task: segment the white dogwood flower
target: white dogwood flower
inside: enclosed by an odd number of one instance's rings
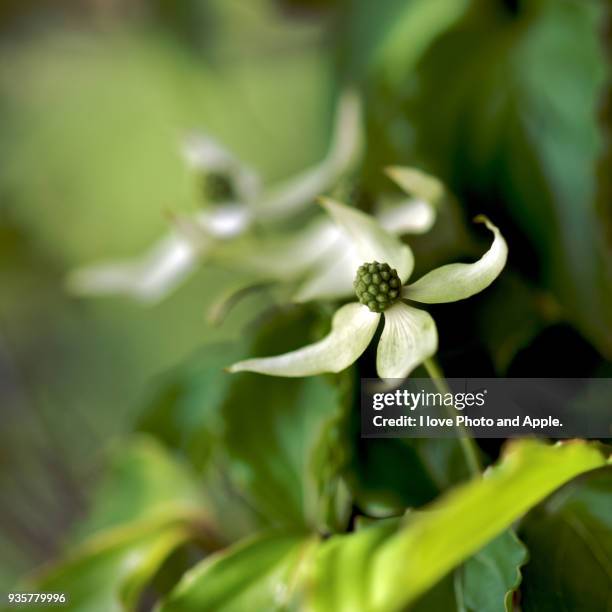
[[[438,341],[436,326],[431,316],[425,311],[409,305],[406,301],[429,303],[451,302],[467,298],[489,286],[502,270],[507,258],[507,245],[498,228],[482,215],[475,220],[485,224],[495,237],[491,247],[477,262],[471,264],[457,263],[443,266],[430,272],[412,284],[406,285],[414,266],[412,251],[386,230],[372,217],[330,199],[324,199],[323,205],[335,221],[352,239],[362,265],[353,270],[355,288],[359,301],[342,306],[334,315],[330,333],[320,341],[297,350],[279,356],[250,359],[236,363],[229,368],[230,372],[249,371],[278,376],[299,377],[343,370],[356,361],[366,349],[374,336],[381,318],[384,317],[384,326],[377,350],[377,373],[382,378],[404,378],[417,366],[436,352]]]
[[[387,175],[398,184],[409,196],[395,203],[379,202],[374,214],[377,221],[387,231],[397,236],[408,234],[419,234],[427,232],[435,221],[437,208],[444,194],[444,188],[440,181],[417,169],[405,167],[393,167],[386,170]],[[355,270],[364,261],[349,232],[342,225],[327,216],[326,223],[335,230],[336,238],[331,247],[319,257],[305,281],[300,285],[294,295],[294,301],[303,302],[320,299],[337,299],[352,295]]]

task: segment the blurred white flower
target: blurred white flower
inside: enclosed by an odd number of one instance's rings
[[[144,302],[155,303],[169,295],[196,270],[199,264],[207,258],[224,253],[226,263],[256,272],[271,280],[300,280],[292,299],[299,302],[317,299],[333,299],[345,297],[352,293],[352,276],[361,259],[345,230],[326,215],[317,217],[303,229],[257,241],[252,245],[236,244],[234,240],[246,235],[256,221],[263,225],[298,214],[321,194],[335,186],[355,165],[361,156],[363,141],[360,101],[355,91],[347,91],[340,97],[336,112],[334,131],[327,156],[317,165],[280,184],[265,190],[256,172],[212,138],[196,134],[189,135],[183,143],[182,153],[187,165],[204,179],[206,192],[214,203],[193,215],[177,217],[171,232],[140,257],[86,266],[72,272],[67,280],[70,291],[80,295],[127,295]],[[399,200],[377,202],[375,214],[381,225],[395,234],[427,232],[433,224],[445,189],[438,180],[412,168],[394,167],[387,169],[387,174],[409,196]],[[214,305],[214,312],[226,313],[223,302],[231,300],[245,288],[240,285]],[[222,248],[230,242],[232,249]]]
[[[361,105],[358,95],[353,90],[342,93],[338,101],[333,133],[327,155],[319,164],[278,185],[265,191],[256,173],[213,139],[203,135],[193,134],[183,142],[182,152],[187,164],[202,175],[215,196],[216,204],[190,217],[181,219],[181,223],[142,256],[132,259],[86,266],[71,273],[67,280],[68,287],[74,294],[87,295],[123,294],[148,302],[155,302],[165,297],[190,275],[200,261],[211,253],[217,244],[236,238],[250,229],[256,218],[258,223],[281,220],[297,213],[328,189],[355,164],[361,154],[362,142]]]
[[[433,355],[437,349],[437,330],[433,319],[428,313],[407,304],[404,299],[428,303],[451,302],[467,298],[489,286],[502,270],[507,258],[507,245],[498,228],[483,216],[476,219],[494,233],[493,246],[474,264],[455,263],[443,266],[427,274],[413,284],[404,286],[413,270],[414,261],[410,249],[382,227],[374,218],[329,199],[325,199],[323,205],[335,221],[351,238],[362,265],[353,269],[354,287],[360,303],[350,303],[341,307],[333,317],[331,332],[319,342],[279,356],[250,359],[236,363],[229,368],[230,372],[249,371],[278,376],[295,377],[308,376],[328,372],[339,372],[354,363],[370,344],[382,315],[385,321],[377,352],[377,373],[382,378],[404,378],[418,365]],[[337,263],[329,259],[328,264],[332,270]]]

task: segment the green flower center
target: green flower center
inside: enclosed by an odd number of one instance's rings
[[[395,302],[400,297],[401,285],[401,281],[396,270],[385,263],[371,262],[373,263],[365,263],[358,268],[354,282],[355,291],[360,303],[366,306],[373,312],[381,313]]]
[[[237,199],[232,179],[229,175],[219,172],[207,172],[202,177],[202,190],[206,201],[213,203],[224,202]]]

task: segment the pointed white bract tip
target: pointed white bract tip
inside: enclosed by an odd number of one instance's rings
[[[235,156],[231,153],[217,141],[208,135],[196,132],[192,132],[183,138],[181,149],[182,156],[186,162],[192,169],[204,171],[219,170],[224,170],[230,167],[237,162]]]
[[[390,166],[385,168],[385,173],[404,191],[408,194],[425,201],[434,206],[438,204],[442,199],[445,192],[445,188],[442,182],[438,179],[416,168],[399,166]]]
[[[499,229],[494,225],[486,215],[482,214],[478,214],[473,218],[473,222],[476,223],[483,224],[490,230],[494,232]]]

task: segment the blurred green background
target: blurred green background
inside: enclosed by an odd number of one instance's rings
[[[510,245],[510,264],[498,283],[485,294],[448,312],[442,306],[431,309],[440,327],[440,357],[447,375],[609,376],[612,353],[611,159],[610,146],[610,8],[604,0],[317,0],[137,0],[11,1],[0,3],[0,514],[1,586],[59,552],[70,527],[83,516],[101,465],[100,454],[120,433],[129,432],[166,372],[210,343],[238,339],[252,314],[248,305],[240,305],[223,327],[207,326],[205,308],[228,281],[227,271],[208,265],[167,301],[149,308],[122,298],[83,300],[68,296],[63,283],[67,271],[93,260],[138,254],[167,229],[166,212],[193,208],[190,179],[177,150],[183,134],[197,127],[215,136],[270,180],[283,178],[323,157],[329,138],[335,97],[346,83],[356,84],[365,98],[368,146],[360,174],[367,190],[380,188],[382,166],[401,163],[418,166],[442,178],[457,198],[462,214],[441,216],[438,232],[411,241],[421,268],[472,254],[477,235],[462,241],[455,236],[472,233],[468,220],[476,213],[486,212],[502,229]]]

